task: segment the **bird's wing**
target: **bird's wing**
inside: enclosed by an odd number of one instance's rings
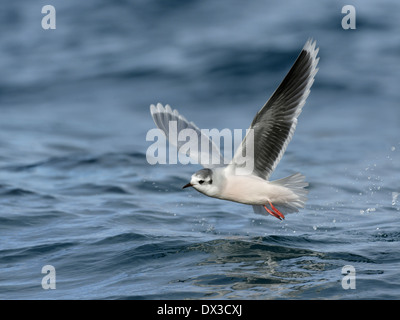
[[[153,119],[157,127],[164,133],[170,144],[174,145],[179,152],[183,152],[191,159],[193,164],[200,164],[206,168],[210,168],[224,165],[224,160],[219,149],[214,142],[197,127],[193,122],[189,122],[186,118],[179,114],[177,110],[172,110],[168,103],[164,108],[159,102],[156,107],[153,103],[150,107],[150,111]]]
[[[256,115],[251,124],[250,129],[254,138],[254,143],[246,143],[249,133],[245,137],[228,167],[231,169],[239,167],[244,165],[238,163],[239,156],[246,155],[246,157],[251,157],[253,167],[251,173],[267,180],[281,159],[294,133],[296,126],[298,117],[302,110],[308,96],[316,74],[318,70],[317,66],[319,59],[317,56],[319,50],[316,46],[316,42],[309,39],[304,46],[299,56],[282,82],[260,111]]]

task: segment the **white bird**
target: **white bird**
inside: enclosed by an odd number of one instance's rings
[[[309,39],[304,46],[299,56],[282,82],[269,99],[256,115],[250,126],[254,135],[254,144],[249,147],[245,144],[246,136],[231,162],[225,166],[217,166],[204,162],[210,155],[221,159],[212,159],[212,163],[218,163],[223,164],[223,158],[216,146],[193,122],[189,122],[175,110],[171,109],[169,105],[164,107],[160,104],[150,106],[151,115],[157,127],[163,131],[168,138],[169,134],[169,121],[176,121],[178,132],[183,129],[191,129],[198,135],[198,140],[207,141],[210,147],[207,155],[201,154],[201,150],[193,151],[189,156],[205,167],[193,174],[190,181],[183,188],[192,187],[204,194],[211,197],[252,205],[255,213],[268,213],[281,220],[285,218],[284,214],[294,212],[305,206],[308,184],[302,174],[296,173],[285,178],[273,181],[267,181],[281,159],[294,133],[298,118],[306,101],[318,70],[317,66],[319,59],[317,55],[319,50],[316,46],[316,42]],[[254,164],[252,172],[246,175],[236,174],[238,153],[247,148],[253,148],[252,159]],[[184,142],[175,141],[176,147],[182,146]]]

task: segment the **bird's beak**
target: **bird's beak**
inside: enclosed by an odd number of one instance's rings
[[[184,185],[182,189],[189,187],[190,187],[194,186],[190,183],[186,184],[185,187]]]

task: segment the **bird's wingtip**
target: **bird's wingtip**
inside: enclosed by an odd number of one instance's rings
[[[310,53],[310,55],[314,58],[316,58],[319,51],[319,47],[316,46],[316,40],[312,39],[314,38],[309,38],[305,44],[303,48],[303,50],[304,50]]]

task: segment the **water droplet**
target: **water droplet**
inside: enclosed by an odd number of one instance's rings
[[[393,206],[396,205],[398,197],[400,194],[399,192],[392,192],[392,204]]]

